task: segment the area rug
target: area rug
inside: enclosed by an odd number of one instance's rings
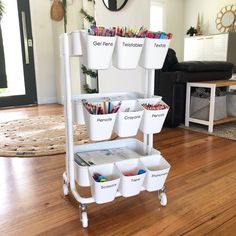
[[[194,131],[199,132],[206,134],[220,137],[233,140],[236,140],[236,122],[229,122],[231,123],[227,123],[219,125],[215,125],[213,129],[213,133],[208,132],[208,126],[196,124],[191,122],[189,127],[183,126],[185,125],[181,125],[178,127]]]
[[[0,156],[5,157],[27,157],[44,156],[65,153],[65,129],[64,116],[60,115],[55,115],[53,116],[41,116],[33,118],[27,119],[16,120],[2,123],[0,123]],[[74,141],[75,145],[83,144],[92,142],[87,135],[86,129],[85,125],[73,125],[74,133]],[[112,139],[116,137],[116,135],[112,135]]]

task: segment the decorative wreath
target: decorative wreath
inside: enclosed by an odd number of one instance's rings
[[[216,28],[221,32],[231,32],[236,30],[236,5],[228,5],[224,7],[223,7],[217,15],[216,20]]]

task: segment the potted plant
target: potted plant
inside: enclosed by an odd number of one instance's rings
[[[192,36],[196,34],[197,32],[197,30],[193,27],[192,26],[187,30],[186,34]]]

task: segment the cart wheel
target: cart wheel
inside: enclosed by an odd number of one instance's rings
[[[159,194],[159,198],[161,206],[166,206],[167,204],[167,198],[166,193],[162,192]]]
[[[82,212],[81,215],[81,220],[82,226],[83,228],[87,228],[88,226],[88,221],[87,212]]]
[[[63,184],[63,190],[64,196],[70,195],[69,194],[69,189],[67,185],[65,184]]]

